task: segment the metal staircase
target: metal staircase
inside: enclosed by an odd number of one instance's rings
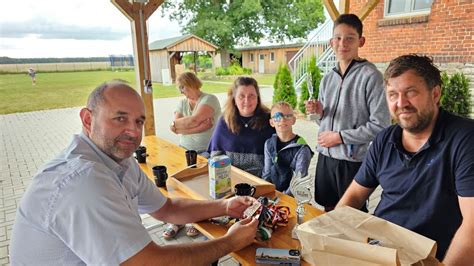
[[[293,75],[294,88],[298,91],[301,85],[305,82],[310,60],[312,56],[316,56],[316,64],[321,69],[323,76],[336,65],[336,60],[335,55],[330,46],[330,40],[332,36],[333,26],[333,21],[329,18],[320,26],[318,28],[313,36],[309,40],[288,63]]]

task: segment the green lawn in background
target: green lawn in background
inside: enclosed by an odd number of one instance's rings
[[[30,77],[25,74],[0,74],[0,114],[4,114],[71,107],[83,106],[85,103],[90,92],[101,83],[115,79],[121,79],[129,82],[132,87],[136,88],[135,71],[116,72],[110,71],[85,71],[83,72],[59,72],[37,73],[37,85],[32,85]],[[175,85],[165,86],[157,83],[153,83],[154,93],[153,98],[159,98],[172,97],[181,96]],[[231,83],[223,84],[210,83],[203,81],[203,91],[214,93],[226,92]]]
[[[132,87],[136,87],[136,77],[134,71],[117,72],[109,71],[86,71],[82,72],[59,72],[37,73],[37,85],[32,85],[30,77],[26,74],[0,74],[0,114],[4,114],[42,110],[82,106],[84,105],[90,92],[101,83],[115,79],[121,79],[129,82]],[[235,77],[228,77],[220,79],[213,79],[215,82],[204,80],[202,90],[209,93],[221,93],[227,91]],[[175,85],[165,86],[157,83],[153,83],[153,97],[158,98],[175,97],[181,95]],[[258,74],[253,75],[261,85],[266,84],[273,84],[274,75]]]
[[[134,72],[91,71],[85,72],[62,72],[38,73],[36,78],[37,80],[37,85],[32,85],[30,77],[25,74],[0,74],[0,114],[23,112],[48,109],[53,109],[80,106],[84,105],[89,94],[95,87],[105,81],[113,79],[122,79],[131,82],[136,78]]]

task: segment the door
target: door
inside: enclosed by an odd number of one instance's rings
[[[259,71],[257,72],[261,73],[265,73],[265,60],[264,62],[265,55],[263,54],[259,54]]]
[[[295,56],[298,51],[287,51],[286,54],[286,61],[287,63]]]

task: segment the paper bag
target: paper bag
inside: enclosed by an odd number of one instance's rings
[[[416,233],[382,219],[350,207],[342,207],[317,217],[298,226],[297,234],[302,246],[302,257],[311,264],[316,265],[410,265],[423,261],[421,265],[437,265],[438,262],[435,257],[436,251],[436,242]],[[373,244],[368,244],[369,240]]]

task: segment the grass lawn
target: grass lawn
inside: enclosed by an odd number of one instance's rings
[[[24,74],[0,74],[0,114],[4,114],[71,107],[83,106],[85,103],[90,92],[97,86],[103,82],[115,79],[121,79],[130,83],[132,87],[136,87],[135,72],[89,71],[85,72],[63,72],[37,73],[37,84],[33,86],[28,75]],[[153,83],[154,93],[153,97],[158,98],[173,97],[181,95],[174,85],[166,86],[157,83]],[[207,92],[214,93],[225,92],[230,85],[204,82],[202,90]]]

